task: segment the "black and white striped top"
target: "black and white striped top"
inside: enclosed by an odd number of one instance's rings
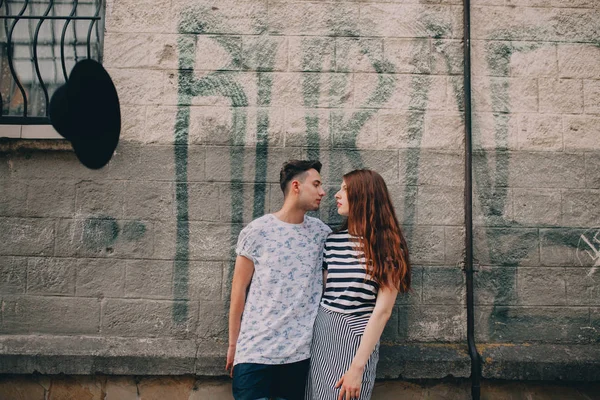
[[[375,306],[376,298],[380,286],[366,274],[364,253],[357,248],[357,243],[353,241],[347,230],[331,234],[327,238],[325,245],[323,263],[323,268],[328,270],[325,290],[321,302],[322,306],[330,310],[346,314],[362,315],[372,313]]]

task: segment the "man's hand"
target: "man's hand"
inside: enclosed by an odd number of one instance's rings
[[[234,358],[236,349],[236,345],[235,344],[233,345],[229,345],[227,353],[226,369],[229,373],[231,378],[232,376],[233,378],[233,372]]]
[[[338,400],[343,400],[358,399],[360,395],[361,386],[362,382],[362,378],[364,370],[360,368],[351,366],[341,378],[335,383],[335,388],[341,387],[340,394],[339,392]]]

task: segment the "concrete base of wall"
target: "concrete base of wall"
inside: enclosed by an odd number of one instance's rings
[[[20,375],[0,375],[0,398],[4,400],[52,400],[65,399],[120,400],[161,399],[178,400],[232,400],[231,380],[223,378],[199,378],[191,376],[110,376]],[[600,383],[570,383],[483,381],[481,389],[481,400],[511,399],[518,400],[554,400],[558,399],[579,400],[599,399]],[[384,381],[377,381],[371,400],[385,400],[408,399],[413,400],[454,399],[471,400],[470,383],[467,379],[456,380]]]
[[[37,373],[51,375],[57,374],[78,375],[165,375],[224,376],[226,345],[222,343],[167,339],[150,339],[49,336],[0,336],[0,374],[28,374]],[[491,379],[534,380],[600,381],[600,347],[592,345],[489,344],[478,347],[483,361],[482,377]],[[465,346],[461,344],[431,343],[427,344],[398,344],[381,346],[378,379],[419,379],[466,378],[470,376],[470,360]]]

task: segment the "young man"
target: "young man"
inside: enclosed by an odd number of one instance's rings
[[[279,399],[293,400],[303,399],[309,364],[311,338],[322,290],[322,253],[324,242],[331,229],[319,219],[306,216],[306,211],[317,211],[324,194],[320,175],[321,163],[317,161],[305,161],[293,160],[284,164],[280,174],[280,185],[284,195],[284,203],[281,209],[273,214],[268,214],[253,221],[240,232],[236,250],[237,256],[233,278],[229,320],[229,345],[226,368],[233,375],[233,395],[236,400]]]

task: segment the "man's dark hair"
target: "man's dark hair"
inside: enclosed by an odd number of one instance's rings
[[[289,182],[299,175],[302,174],[311,169],[315,169],[319,174],[322,166],[321,162],[314,160],[291,160],[284,163],[284,164],[280,172],[280,186],[285,196],[287,186]]]

